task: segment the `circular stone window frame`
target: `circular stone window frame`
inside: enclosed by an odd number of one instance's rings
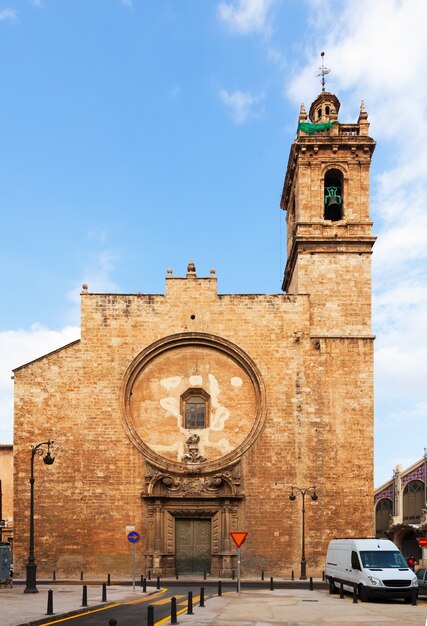
[[[165,337],[153,343],[137,355],[126,369],[120,391],[121,418],[124,429],[128,437],[135,447],[144,455],[145,459],[160,469],[183,475],[215,472],[236,463],[255,442],[261,432],[266,418],[267,408],[265,386],[260,371],[252,359],[241,349],[231,342],[215,335],[204,333],[194,333],[188,332]],[[141,438],[133,425],[130,403],[133,387],[137,379],[144,369],[161,354],[188,346],[207,348],[216,350],[235,361],[248,376],[252,383],[255,395],[256,410],[251,430],[243,442],[231,452],[217,459],[190,465],[183,462],[173,461],[154,452]]]

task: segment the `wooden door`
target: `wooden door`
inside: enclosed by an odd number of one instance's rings
[[[209,574],[211,563],[211,523],[210,519],[176,519],[175,531],[176,547],[176,569],[179,574],[201,574],[205,571]]]

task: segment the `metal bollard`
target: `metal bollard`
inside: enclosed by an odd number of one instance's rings
[[[206,570],[204,570],[203,575],[204,580],[208,579],[207,578],[207,574]]]
[[[53,581],[56,581],[56,572],[57,571],[53,570],[52,577]]]
[[[222,596],[222,582],[220,581],[218,581],[218,596]]]
[[[160,578],[161,577],[157,576],[157,589],[160,589]]]
[[[264,570],[262,570],[261,573],[261,580],[264,581]]]
[[[358,601],[357,586],[354,586],[353,589],[353,603],[356,603],[356,605]]]
[[[154,626],[154,607],[153,605],[149,605],[147,608],[147,626]]]
[[[177,618],[177,614],[176,597],[172,597],[171,600],[171,624],[176,624],[178,623]]]
[[[313,583],[313,579],[311,576],[309,579],[309,588],[312,592],[314,588]]]
[[[47,610],[46,615],[53,615],[53,592],[52,590],[48,590]]]
[[[414,587],[411,591],[411,604],[414,606],[418,605],[417,604],[417,589],[415,588]]]
[[[82,582],[84,578],[83,574],[83,571],[81,571],[80,574],[80,579]]]
[[[102,586],[102,602],[107,602],[107,596],[106,583],[103,583]]]
[[[189,591],[188,594],[188,599],[187,614],[193,614],[193,595],[192,591]]]
[[[204,587],[201,587],[200,592],[200,599],[199,606],[201,607],[205,607],[204,598]]]
[[[115,618],[111,618],[108,623],[109,625],[110,626],[117,626],[118,623],[116,619]]]
[[[275,589],[274,588],[273,577],[270,577],[270,589],[271,591]]]
[[[110,573],[108,573],[107,578],[107,585],[110,586],[111,586],[111,577]]]
[[[294,570],[292,570],[291,575],[291,580],[294,581]]]
[[[340,586],[340,599],[343,599],[344,597],[343,587],[343,583],[341,581]]]
[[[82,602],[81,606],[84,607],[88,606],[87,597],[87,585],[83,585],[82,590]]]
[[[142,589],[143,593],[146,593],[146,579],[144,576],[143,581],[143,587]]]

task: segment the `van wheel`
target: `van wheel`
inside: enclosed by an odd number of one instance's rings
[[[330,577],[329,580],[329,594],[339,593],[336,587],[332,577]]]
[[[364,585],[360,584],[358,590],[359,597],[362,603],[363,602],[367,602],[368,600],[368,596],[365,588]]]

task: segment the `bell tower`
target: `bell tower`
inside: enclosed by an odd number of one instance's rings
[[[371,235],[372,224],[369,211],[369,175],[371,158],[376,144],[368,134],[369,128],[368,115],[362,102],[357,123],[342,123],[337,119],[341,103],[334,94],[322,91],[311,105],[308,116],[303,104],[300,110],[297,136],[291,147],[280,207],[287,212],[287,260],[282,289],[290,294],[310,294],[312,331],[351,335],[369,334],[371,330],[371,253],[375,238]]]

